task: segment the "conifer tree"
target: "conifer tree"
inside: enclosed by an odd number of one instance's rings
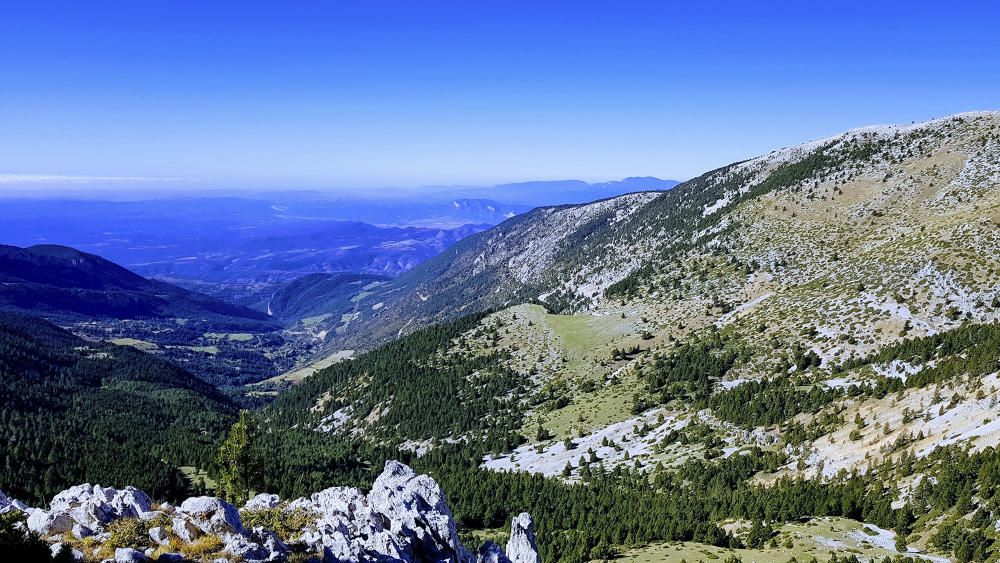
[[[240,505],[246,502],[252,494],[252,489],[255,482],[256,466],[253,462],[252,450],[253,434],[253,427],[249,412],[245,410],[240,412],[239,419],[233,424],[228,436],[219,449],[216,460],[217,480],[217,493],[228,501],[235,504]]]

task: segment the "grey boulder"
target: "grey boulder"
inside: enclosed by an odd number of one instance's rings
[[[204,533],[217,535],[230,534],[245,535],[246,531],[243,526],[238,511],[234,506],[223,500],[215,497],[201,496],[186,499],[177,510],[187,521],[195,526]]]
[[[244,506],[244,510],[262,510],[275,508],[280,505],[281,500],[278,495],[265,493],[261,493],[248,500]]]
[[[46,536],[71,532],[78,524],[77,533],[102,532],[104,525],[118,518],[131,517],[140,517],[150,510],[152,502],[145,493],[132,487],[121,489],[107,488],[96,485],[85,484],[72,487],[57,494],[52,500],[48,511],[37,509],[31,511],[28,521],[29,529]]]

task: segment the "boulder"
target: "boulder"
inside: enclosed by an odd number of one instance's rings
[[[26,512],[30,509],[27,505],[17,500],[8,497],[0,490],[0,515],[16,509],[22,512]]]
[[[76,523],[68,513],[61,512],[53,513],[38,509],[34,509],[29,512],[27,521],[27,525],[30,530],[43,536],[60,535],[71,531]]]
[[[138,517],[150,511],[152,502],[145,493],[132,487],[122,489],[106,488],[96,485],[85,484],[72,487],[59,493],[53,498],[48,511],[36,510],[29,517],[29,528],[43,535],[61,534],[75,529],[80,533],[103,531],[103,526],[116,519],[126,517]]]
[[[83,561],[85,556],[81,550],[70,548],[61,542],[56,542],[50,546],[50,551],[53,558],[59,555],[64,549],[68,548],[69,550],[70,556],[73,561]]]
[[[78,523],[73,525],[71,532],[74,538],[81,540],[86,537],[94,535],[94,531],[89,528]]]
[[[248,500],[244,506],[244,510],[260,510],[271,509],[279,506],[281,500],[279,496],[274,494],[261,493]]]
[[[280,561],[284,559],[288,552],[288,548],[278,535],[271,531],[260,527],[256,527],[251,531],[250,536],[253,541],[261,545],[266,549],[268,554],[264,561]]]
[[[263,546],[241,535],[235,534],[231,534],[226,537],[226,542],[223,551],[236,557],[244,561],[253,562],[267,561],[270,556],[270,552]]]
[[[456,563],[540,563],[532,518],[525,512],[513,519],[506,551],[488,541],[474,556],[462,546],[444,493],[433,479],[395,461],[389,461],[368,494],[352,487],[333,487],[283,505],[277,495],[259,494],[245,504],[247,510],[279,509],[286,511],[305,511],[309,516],[307,525],[284,539],[306,546],[314,555],[335,563],[388,561],[407,563],[430,561]],[[162,504],[154,512],[149,497],[139,490],[129,487],[120,490],[87,484],[70,488],[54,497],[50,510],[24,508],[28,516],[28,528],[47,537],[58,536],[70,532],[78,539],[90,537],[99,544],[111,538],[104,526],[116,518],[130,517],[149,521],[165,515],[171,519],[170,531],[183,542],[192,542],[205,534],[220,537],[227,558],[253,563],[284,561],[289,552],[285,542],[273,532],[259,527],[248,531],[234,506],[218,498],[204,496],[186,499],[178,508]],[[152,547],[146,553],[120,547],[111,561],[147,561],[155,551]],[[170,535],[164,526],[156,526],[148,530],[150,541],[161,546],[170,544]],[[0,493],[0,507],[13,507],[13,501]],[[168,554],[159,556],[160,561],[180,561],[179,555]]]
[[[451,561],[459,563],[512,563],[515,559],[495,544],[488,543],[474,556],[462,546],[444,495],[437,483],[430,476],[416,474],[412,469],[398,462],[389,461],[367,495],[355,488],[335,487],[313,494],[309,499],[297,499],[286,505],[285,510],[308,510],[316,516],[297,540],[329,562],[358,561]],[[513,521],[511,541],[507,545],[517,557],[517,563],[538,563],[533,524],[529,515],[521,514]]]
[[[150,560],[144,553],[131,548],[117,548],[115,551],[114,563],[126,563],[145,562]]]
[[[256,528],[247,536],[232,534],[225,537],[226,544],[223,550],[228,553],[247,563],[260,563],[280,561],[284,561],[288,552],[287,548],[277,535],[262,528]]]
[[[308,511],[314,514],[315,518],[311,525],[307,526],[298,540],[317,552],[322,553],[325,561],[360,561],[367,553],[389,555],[398,553],[383,525],[383,519],[375,517],[368,505],[365,495],[358,489],[346,487],[333,487],[314,494],[308,499],[296,499],[285,508],[289,511]]]
[[[61,542],[57,542],[50,545],[50,550],[52,557],[56,557],[62,550],[65,544]]]
[[[149,530],[148,534],[151,540],[155,543],[162,545],[169,543],[169,539],[168,535],[166,531],[163,527],[154,527]]]
[[[53,499],[50,505],[50,511],[68,511],[85,506],[92,506],[97,507],[106,512],[112,513],[119,517],[138,517],[141,513],[151,510],[152,501],[145,493],[133,487],[126,487],[120,490],[114,488],[95,485],[86,484],[76,486],[57,494]]]
[[[215,497],[202,496],[190,498],[184,501],[178,509],[179,513],[184,516],[187,521],[193,524],[203,532],[207,534],[221,535],[226,534],[234,534],[245,535],[246,533],[237,510],[234,506],[223,500]]]
[[[202,535],[203,535],[201,529],[193,523],[183,518],[173,518],[171,528],[174,534],[181,540],[187,542],[192,542]]]
[[[512,519],[511,530],[511,535],[506,546],[506,555],[512,563],[542,563],[537,550],[537,542],[534,529],[533,520],[528,513],[522,513]]]

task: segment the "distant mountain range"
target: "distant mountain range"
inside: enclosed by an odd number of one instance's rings
[[[634,191],[666,190],[677,182],[652,178],[627,178],[621,181],[592,184],[576,180],[532,182],[485,187],[435,187],[356,194],[309,192],[281,192],[230,197],[181,197],[144,201],[92,201],[16,199],[0,201],[0,242],[21,246],[60,244],[95,254],[142,274],[240,305],[260,305],[283,284],[310,273],[360,273],[394,277],[436,255],[459,240],[542,205],[583,202]]]
[[[235,305],[161,281],[148,279],[100,257],[63,246],[39,245],[26,248],[0,245],[0,311],[26,313],[49,320],[88,340],[128,345],[162,357],[189,370],[205,381],[218,385],[239,385],[268,378],[289,369],[311,344],[283,336],[279,322],[261,311]]]
[[[390,275],[396,275],[435,255],[462,238],[489,228],[488,224],[470,225],[449,229],[410,227],[379,227],[361,222],[335,221],[324,223],[321,229],[225,242],[220,240],[212,250],[191,256],[173,257],[130,264],[131,268],[145,275],[170,279],[184,279],[205,282],[285,282],[310,273],[351,272]]]
[[[550,181],[533,181],[500,185],[490,188],[483,188],[481,192],[473,192],[478,196],[533,207],[583,203],[634,192],[665,191],[677,186],[680,182],[673,180],[665,180],[653,177],[629,177],[622,180],[596,183],[589,183],[578,180]]]

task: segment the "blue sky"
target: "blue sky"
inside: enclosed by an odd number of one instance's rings
[[[1000,11],[994,2],[694,2],[574,1],[264,2],[160,1],[44,2],[7,2],[0,10],[0,175],[27,175],[102,177],[162,178],[170,186],[358,187],[496,183],[532,179],[576,178],[598,181],[641,174],[683,179],[735,160],[861,125],[919,120],[962,111],[1000,108]]]

